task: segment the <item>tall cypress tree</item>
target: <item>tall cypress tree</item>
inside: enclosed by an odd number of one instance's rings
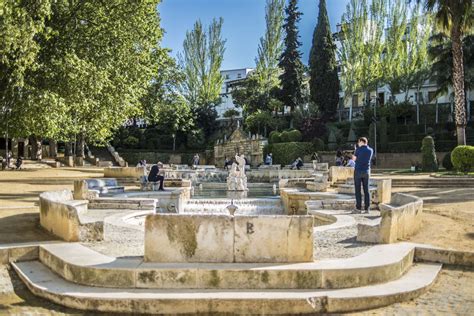
[[[337,73],[337,65],[335,55],[336,47],[333,40],[330,28],[329,19],[327,13],[326,4],[326,0],[320,0],[318,22],[313,35],[313,40],[309,58],[310,74],[310,90],[312,103],[316,106],[319,111],[319,116],[325,120],[330,120],[335,117],[339,100],[339,89],[340,85]]]
[[[284,72],[280,75],[281,85],[281,94],[280,98],[282,102],[292,110],[303,102],[303,78],[304,68],[301,59],[301,54],[298,49],[302,45],[299,41],[298,29],[296,24],[300,21],[300,17],[302,13],[298,11],[297,0],[291,0],[285,10],[286,14],[284,27],[285,31],[285,38],[284,40],[285,48],[280,58],[279,66]]]

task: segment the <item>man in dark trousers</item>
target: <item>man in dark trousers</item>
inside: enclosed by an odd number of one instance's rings
[[[150,171],[148,175],[148,182],[157,183],[155,182],[160,182],[159,189],[160,191],[164,191],[163,182],[164,184],[164,176],[160,175],[159,174],[159,167],[163,166],[162,165],[161,162],[158,162],[158,163],[152,166]]]
[[[362,213],[361,183],[364,191],[364,209],[367,214],[369,212],[370,204],[369,182],[370,176],[370,167],[371,161],[373,154],[373,149],[368,146],[368,141],[366,137],[362,137],[358,139],[358,147],[355,151],[353,158],[355,162],[354,179],[355,188],[356,204],[356,210],[352,213]]]

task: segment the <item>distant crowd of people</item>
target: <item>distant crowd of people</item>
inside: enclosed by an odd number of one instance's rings
[[[339,150],[337,150],[335,160],[335,165],[338,166],[352,167],[353,169],[355,166],[355,160],[354,162],[352,153],[344,153],[343,151]]]

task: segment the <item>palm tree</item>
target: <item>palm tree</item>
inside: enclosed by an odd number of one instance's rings
[[[434,13],[435,18],[439,26],[449,34],[452,44],[452,51],[453,61],[452,76],[454,93],[455,117],[458,145],[465,145],[466,141],[465,128],[467,123],[466,116],[465,101],[464,78],[464,71],[463,56],[462,41],[465,34],[469,33],[473,24],[474,13],[472,11],[472,0],[416,0],[419,1],[424,1],[427,10]]]

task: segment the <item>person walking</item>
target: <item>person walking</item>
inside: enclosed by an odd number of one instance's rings
[[[364,193],[364,210],[367,214],[369,212],[370,204],[369,182],[370,176],[370,172],[371,162],[373,154],[373,149],[368,146],[368,141],[366,137],[362,137],[358,139],[358,148],[356,149],[352,159],[355,161],[354,180],[355,188],[356,204],[356,208],[353,213],[362,213],[362,208],[361,185],[362,185]]]

